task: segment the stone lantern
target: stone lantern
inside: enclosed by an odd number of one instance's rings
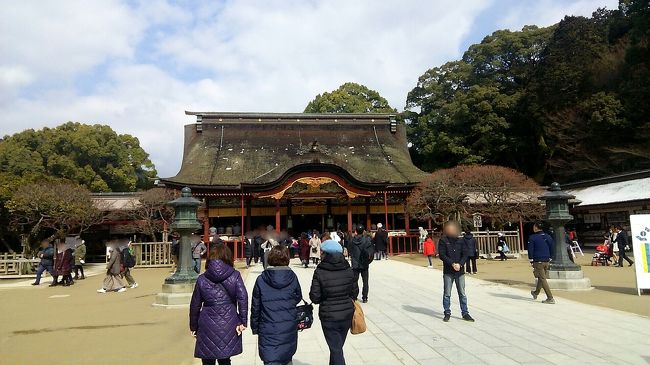
[[[175,210],[174,220],[170,228],[180,234],[179,250],[179,257],[176,271],[170,276],[166,278],[162,287],[162,292],[157,295],[154,305],[161,306],[183,306],[189,304],[194,285],[198,276],[192,267],[191,248],[191,235],[202,227],[197,218],[197,210],[201,202],[192,197],[190,188],[186,187],[181,190],[181,197],[169,202],[169,205],[173,206]]]
[[[572,262],[568,255],[565,229],[564,225],[573,219],[573,215],[569,214],[569,200],[576,197],[563,191],[558,183],[554,182],[543,196],[538,198],[546,203],[546,221],[549,222],[553,230],[553,236],[555,243],[553,255],[553,259],[550,264],[549,279],[548,281],[551,288],[572,290],[587,289],[591,288],[589,279],[585,278],[580,266]]]

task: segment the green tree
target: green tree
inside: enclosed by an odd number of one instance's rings
[[[12,193],[12,197],[5,205],[11,217],[11,223],[17,230],[27,233],[32,237],[36,238],[44,234],[56,236],[62,238],[69,234],[80,234],[93,225],[101,223],[106,214],[93,200],[89,190],[77,184],[66,182],[37,182],[20,186]]]
[[[31,129],[6,137],[0,141],[0,172],[21,176],[28,174],[57,177],[78,183],[93,191],[132,191],[150,186],[150,179],[156,176],[156,171],[146,152],[140,147],[138,139],[132,136],[118,134],[106,125],[91,125],[69,122],[55,128]]]
[[[349,82],[342,85],[336,90],[317,95],[307,106],[304,111],[306,113],[396,113],[395,109],[390,107],[387,100],[381,96],[378,92],[370,89],[363,85]]]

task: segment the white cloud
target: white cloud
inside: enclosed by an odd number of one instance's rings
[[[497,21],[498,28],[507,28],[513,30],[519,30],[525,25],[550,26],[562,20],[566,15],[581,16],[585,16],[589,17],[598,7],[605,7],[610,10],[618,8],[618,0],[579,0],[575,1],[540,0],[536,1],[524,1],[518,2],[516,6],[511,6],[503,17]]]
[[[163,0],[129,2],[116,0],[96,1],[24,1],[4,5],[0,20],[0,135],[25,129],[56,125],[68,120],[110,124],[117,132],[135,135],[151,156],[161,176],[174,176],[179,166],[182,153],[182,126],[193,119],[182,114],[184,110],[259,111],[299,112],[317,94],[334,89],[346,81],[358,82],[378,91],[395,107],[402,109],[407,93],[426,69],[459,57],[463,50],[459,48],[470,31],[477,16],[494,2],[469,0],[445,1],[355,1],[333,0],[326,1],[222,2],[206,0],[183,6]],[[559,20],[564,13],[595,8],[586,1],[556,1],[538,11],[512,10],[502,24],[525,24]]]

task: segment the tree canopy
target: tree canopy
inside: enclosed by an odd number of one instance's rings
[[[378,92],[356,83],[349,82],[343,84],[336,90],[317,95],[307,106],[304,111],[306,113],[394,113],[397,111],[391,107],[386,99],[381,96]]]
[[[95,192],[116,191],[134,191],[151,185],[150,179],[156,176],[156,170],[148,155],[140,146],[138,139],[128,134],[118,134],[107,125],[91,125],[69,122],[54,128],[44,128],[40,130],[29,129],[3,138],[0,142],[0,172],[14,177],[33,176],[47,176],[60,178],[77,183]]]
[[[513,169],[505,167],[492,165],[460,165],[453,168],[438,170],[427,177],[415,188],[407,199],[406,210],[414,217],[421,220],[432,219],[441,222],[452,219],[469,221],[474,214],[479,214],[488,218],[494,227],[499,227],[508,222],[514,222],[521,218],[527,219],[541,217],[544,211],[541,202],[537,199],[541,192],[541,188],[536,182],[525,175]]]
[[[618,10],[598,9],[591,18],[567,16],[557,25],[546,28],[527,26],[520,31],[499,30],[484,38],[481,43],[470,46],[461,59],[428,70],[420,77],[416,86],[408,95],[405,116],[409,126],[409,137],[413,143],[412,156],[415,164],[428,171],[464,164],[497,164],[514,168],[547,183],[553,180],[568,181],[594,177],[635,169],[650,168],[650,110],[650,55],[648,51],[650,14],[648,0],[622,0]]]

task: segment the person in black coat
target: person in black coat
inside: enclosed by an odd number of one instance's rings
[[[249,234],[244,237],[243,247],[244,255],[246,259],[246,263],[247,267],[250,267],[253,257],[254,244],[252,239]]]
[[[260,234],[256,234],[253,239],[253,258],[256,265],[261,257],[263,257],[263,252],[261,247],[262,243],[264,243],[265,240],[263,238]]]
[[[349,264],[343,255],[341,246],[332,244],[323,246],[324,257],[314,273],[310,290],[310,298],[312,302],[319,305],[319,315],[322,329],[330,351],[329,365],[345,365],[343,347],[348,333],[351,327],[354,310],[353,300],[357,298],[359,290],[355,276]]]
[[[369,266],[374,257],[374,247],[370,238],[364,234],[365,230],[363,226],[359,225],[356,228],[356,233],[351,240],[348,250],[352,263],[352,268],[355,276],[355,280],[358,281],[360,275],[363,281],[362,298],[362,302],[365,303],[368,301],[369,287]]]
[[[619,252],[618,267],[623,267],[623,260],[626,260],[628,262],[628,266],[633,266],[634,262],[626,256],[626,248],[629,245],[627,235],[620,225],[616,227],[616,232],[617,234],[614,242],[618,244]]]
[[[477,267],[476,263],[478,256],[478,249],[477,242],[473,235],[470,231],[466,231],[463,238],[467,246],[468,258],[466,265],[466,269],[467,273],[473,274],[477,274]]]
[[[285,364],[290,363],[297,349],[298,335],[297,305],[302,299],[302,291],[296,275],[288,266],[290,261],[288,249],[282,245],[277,245],[271,249],[268,255],[268,268],[257,278],[252,294],[251,317],[250,324],[254,335],[259,335],[258,343],[260,359],[266,364]]]
[[[451,311],[450,306],[452,285],[455,284],[458,293],[462,317],[466,321],[474,322],[468,311],[467,298],[465,291],[464,267],[468,257],[467,246],[463,238],[459,238],[460,230],[457,222],[449,221],[444,224],[443,230],[444,234],[439,241],[438,249],[440,258],[443,262],[443,278],[444,290],[443,297],[444,321],[448,322],[451,315]]]
[[[388,242],[388,233],[383,227],[382,223],[377,223],[377,230],[372,240],[375,250],[375,259],[380,260],[383,258],[387,258],[386,253]]]

